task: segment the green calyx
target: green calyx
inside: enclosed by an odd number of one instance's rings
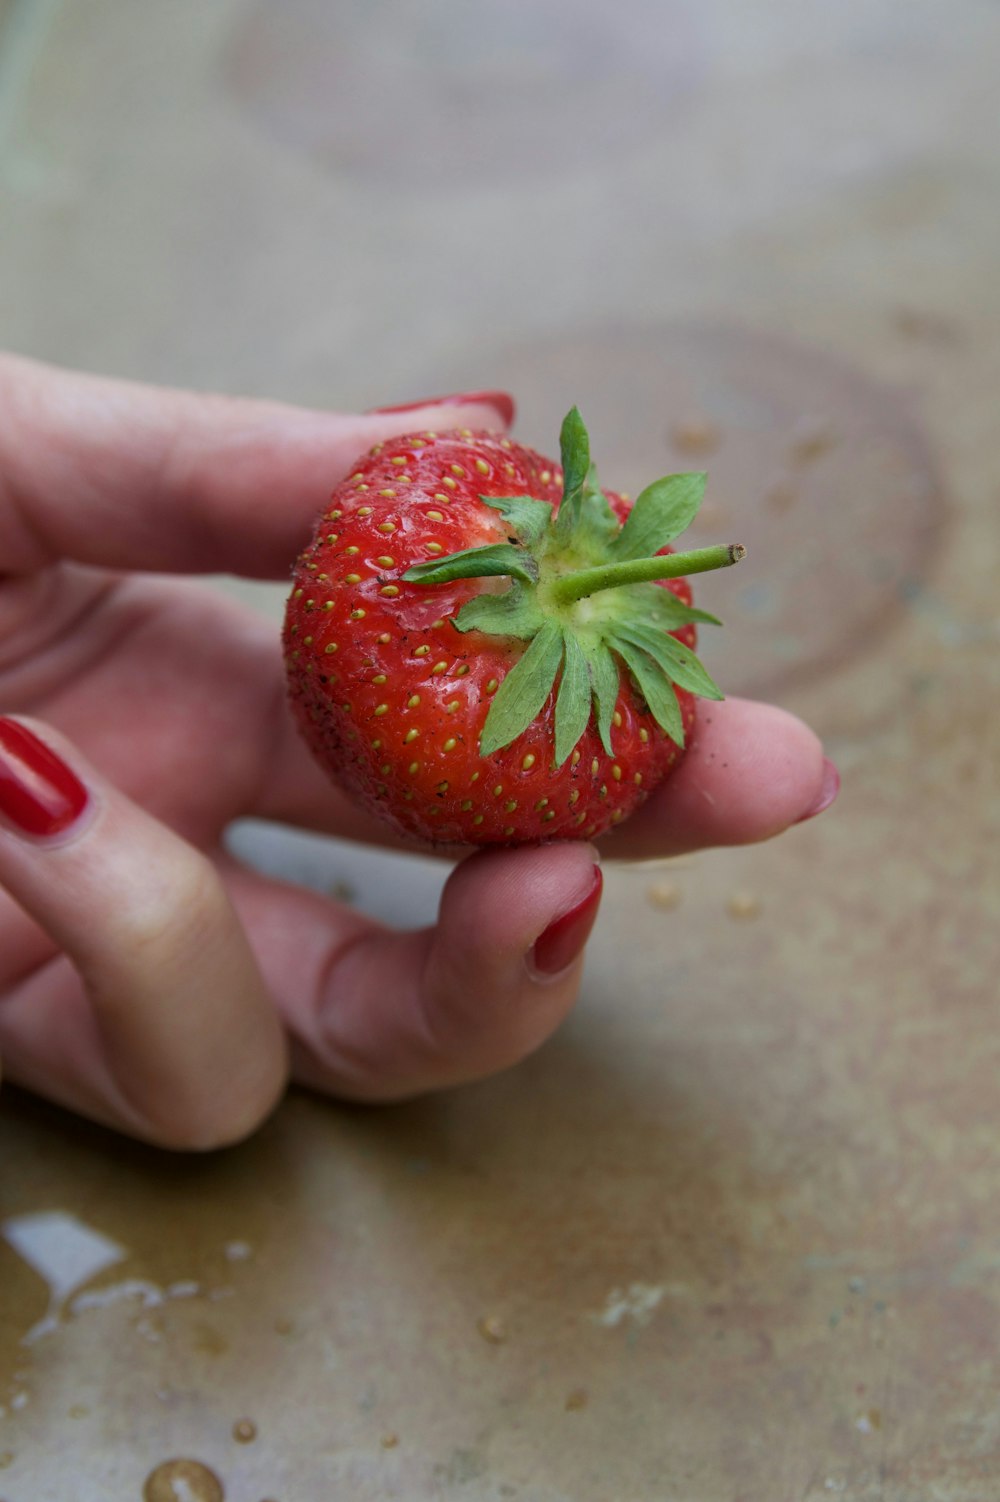
[[[502,593],[481,593],[467,602],[453,619],[457,629],[520,639],[530,643],[496,691],[481,736],[480,752],[487,756],[514,742],[538,716],[558,680],[555,705],[555,765],[564,764],[594,718],[605,751],[613,756],[611,736],[622,668],[628,671],[657,723],[681,747],[685,738],[675,686],[711,699],[724,697],[693,653],[669,633],[689,623],[721,624],[713,615],[686,605],[654,582],[731,565],[746,555],[740,544],[708,547],[685,553],[657,554],[691,525],[704,495],[706,476],[699,473],[673,475],[654,482],[640,493],[623,525],[619,522],[599,485],[583,420],[574,406],[561,429],[563,493],[558,509],[531,496],[480,498],[502,514],[509,542],[464,550],[409,569],[401,577],[412,584],[435,585],[467,578],[508,577],[511,585]]]

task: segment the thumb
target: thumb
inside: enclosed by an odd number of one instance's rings
[[[285,1042],[271,1000],[221,882],[210,861],[103,780],[62,737],[37,722],[4,717],[0,719],[0,884],[64,955],[27,975],[1,976],[0,1039],[11,1079],[74,1110],[161,1145],[190,1148],[213,1147],[245,1136],[268,1114],[283,1088],[286,1075]]]

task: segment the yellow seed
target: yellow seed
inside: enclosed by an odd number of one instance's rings
[[[388,632],[379,634],[376,638],[376,641],[381,644],[389,644],[391,641],[391,636]]]
[[[466,471],[463,467],[457,464],[452,464],[450,467],[451,473],[460,477],[465,477]]]
[[[512,463],[508,462],[504,466],[505,470],[508,475],[513,476],[516,472],[515,467]]]
[[[395,559],[388,555],[380,555],[376,560],[380,566],[387,568],[394,567],[395,565]]]
[[[446,661],[438,661],[433,667],[431,671],[433,675],[439,675],[444,673],[447,669],[448,665]]]
[[[328,515],[328,519],[333,520],[339,520],[343,514],[341,509],[333,509]]]
[[[452,700],[445,707],[446,713],[453,714],[460,708],[460,700]]]
[[[608,790],[606,784],[602,784],[599,790],[599,797],[603,799],[607,797]]]
[[[414,761],[409,766],[408,770],[410,775],[414,775],[420,770],[420,762]]]
[[[466,676],[470,671],[470,666],[466,663],[462,663],[456,670],[456,676]]]
[[[380,772],[384,775],[388,775],[391,770],[391,764],[385,763],[380,766]]]
[[[457,489],[457,482],[453,479],[445,475],[441,483],[448,488],[453,490]]]
[[[304,636],[303,641],[304,645],[308,646],[312,645],[313,641],[313,636],[309,635],[305,637]]]
[[[616,710],[613,715],[613,723],[615,727],[620,728],[622,724],[622,715]]]
[[[297,588],[294,593],[294,598],[298,599],[302,597],[303,593],[303,588]]]
[[[552,478],[552,472],[547,469],[543,469],[541,472],[539,477],[542,484],[548,484]]]
[[[440,793],[446,792],[449,788],[449,784],[447,780],[443,780],[436,785],[436,791]]]
[[[593,775],[597,774],[599,770],[599,762],[597,758],[593,758],[591,766],[591,771]]]
[[[398,478],[401,483],[412,483],[412,479],[413,477],[408,474],[401,474]]]
[[[334,654],[338,649],[338,644],[335,642],[326,643],[324,650],[326,654]]]
[[[357,555],[360,551],[359,547],[355,546],[350,546],[345,549],[345,555],[350,556]]]
[[[418,694],[414,694],[407,700],[407,707],[414,708],[420,704],[420,697]]]
[[[539,811],[547,806],[549,801],[547,797],[540,798],[534,806],[536,811]]]
[[[473,800],[464,800],[460,806],[462,811],[468,811],[472,809],[473,805]]]
[[[380,590],[380,595],[387,597],[397,597],[400,591],[396,585],[385,585]]]
[[[387,675],[383,673],[375,676],[372,681],[374,684],[379,685],[384,684],[387,680]]]
[[[457,740],[453,737],[449,737],[443,744],[443,749],[447,752],[453,750],[457,744]]]
[[[382,744],[380,739],[374,739],[371,744],[373,750],[377,750],[381,749],[381,744]]]
[[[639,734],[640,743],[647,744],[649,740],[649,732],[645,728],[641,728]]]
[[[358,517],[366,517],[373,514],[373,508],[369,506],[363,506],[358,508],[357,513]]]
[[[445,520],[442,512],[435,510],[430,510],[426,512],[426,516],[430,519],[436,521],[441,521]]]
[[[400,466],[404,466],[408,463],[407,457],[404,456],[400,457],[393,457],[390,462],[394,465]]]
[[[475,467],[479,473],[486,475],[490,473],[490,467],[484,460],[477,458],[475,462]]]
[[[390,534],[397,530],[395,523],[388,521],[382,523],[378,525],[378,530],[384,534]]]
[[[585,821],[586,817],[586,813],[582,812],[575,816],[574,820],[574,824],[579,825]]]
[[[446,623],[444,618],[439,618],[431,623],[432,629],[437,628],[443,627]]]
[[[356,620],[364,618],[367,612],[363,608],[359,607],[350,612],[350,619]]]
[[[420,448],[427,446],[424,440],[417,438],[411,439],[411,446],[415,448]]]
[[[504,827],[503,832],[505,836],[509,837],[513,835],[515,831],[513,826],[508,825]]]
[[[378,494],[384,497],[392,497],[396,495],[396,491],[390,487],[379,491]]]
[[[414,727],[407,732],[404,738],[404,743],[408,744],[419,737],[420,732],[418,728]]]
[[[491,678],[486,685],[486,692],[491,694],[495,692],[498,686],[498,680],[495,678]]]
[[[641,772],[636,772],[633,778],[634,784],[637,786],[641,785],[643,779]]]
[[[388,712],[388,704],[382,703],[375,708],[374,713],[375,716],[381,716]]]
[[[436,555],[443,552],[443,546],[437,542],[429,542],[426,546],[427,552]]]
[[[349,585],[353,585],[361,581],[361,576],[356,573],[352,573],[345,576],[344,582]]]
[[[484,817],[481,813],[475,816],[473,821],[474,825],[481,825],[484,821]]]
[[[414,649],[413,655],[417,657],[421,657],[429,654],[430,650],[429,646],[425,644]]]
[[[506,812],[513,812],[518,806],[517,800],[508,800],[504,806]]]
[[[470,781],[471,783],[475,783],[479,779],[480,775],[479,771],[477,771],[472,774]]]
[[[569,802],[571,806],[575,805],[579,800],[580,795],[579,790],[573,789],[569,795]]]
[[[503,784],[499,784],[494,787],[493,791],[493,795],[497,797],[501,796],[503,792]]]
[[[453,502],[453,497],[441,492],[433,493],[433,499],[449,504]]]
[[[571,765],[575,766],[581,761],[581,752],[578,750],[574,750],[571,759]]]
[[[332,544],[338,540],[339,534],[335,533],[331,533],[327,535],[327,543]]]
[[[615,763],[612,767],[612,776],[615,781],[620,781],[622,777],[622,771],[620,766]]]
[[[555,811],[550,809],[543,816],[543,823],[554,819],[556,815],[555,816]]]
[[[528,753],[523,757],[521,765],[524,770],[529,770],[534,766],[536,759],[535,755],[532,753]]]
[[[624,811],[620,809],[613,810],[611,817],[611,823],[619,823],[624,816]]]

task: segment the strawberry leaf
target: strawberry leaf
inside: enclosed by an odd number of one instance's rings
[[[599,484],[596,468],[592,463],[583,491],[573,542],[577,550],[585,556],[593,558],[595,562],[605,559],[612,540],[618,535],[620,524]]]
[[[548,502],[537,500],[527,496],[509,497],[495,497],[479,496],[483,503],[499,511],[503,518],[526,546],[530,547],[540,541],[553,520],[553,508]]]
[[[576,633],[565,630],[563,667],[556,700],[554,720],[555,736],[555,763],[557,767],[563,765],[586,730],[591,716],[591,685],[587,662]]]
[[[479,630],[488,634],[503,635],[527,639],[533,637],[544,623],[545,617],[535,600],[533,591],[525,590],[516,580],[509,590],[499,595],[486,593],[475,596],[464,605],[451,622],[461,632]]]
[[[584,638],[581,644],[586,657],[597,715],[598,730],[604,750],[612,756],[611,729],[620,686],[619,669],[612,653],[602,640]]]
[[[590,472],[590,455],[589,436],[578,409],[574,406],[563,421],[560,436],[560,449],[563,474],[563,494],[557,515],[556,528],[562,540],[566,540],[574,534],[579,518],[583,491]]]
[[[487,756],[510,744],[532,724],[542,709],[552,689],[563,653],[563,638],[561,629],[555,621],[549,620],[539,630],[522,656],[502,681],[495,695],[481,735],[480,753]]]
[[[642,607],[646,611],[649,622],[669,631],[673,631],[686,624],[695,623],[721,626],[721,621],[706,611],[685,604],[670,590],[654,584],[635,586],[632,597],[638,603],[641,594]],[[640,611],[636,608],[637,617]]]
[[[415,565],[405,571],[401,576],[404,581],[426,585],[451,582],[458,579],[497,576],[509,576],[532,584],[538,581],[538,566],[531,554],[511,544],[492,544],[459,551],[440,559]]]
[[[693,652],[679,641],[648,626],[619,623],[616,629],[616,638],[626,639],[649,654],[666,675],[691,693],[710,699],[721,700],[724,696]]]
[[[683,722],[677,698],[672,684],[642,648],[638,647],[624,634],[616,632],[610,642],[623,659],[632,674],[656,721],[680,748],[684,745]]]
[[[687,529],[699,509],[706,486],[706,475],[702,473],[685,473],[666,477],[654,482],[640,493],[618,536],[612,543],[609,550],[616,562],[642,558],[653,555]]]

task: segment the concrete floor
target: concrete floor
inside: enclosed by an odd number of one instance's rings
[[[690,459],[691,424],[711,424],[709,525],[731,524],[751,550],[738,582],[699,591],[729,627],[706,660],[730,691],[766,694],[810,719],[845,773],[837,811],[769,846],[611,873],[579,1012],[550,1047],[508,1076],[437,1099],[374,1113],[295,1095],[251,1144],[204,1162],[175,1161],[112,1138],[9,1090],[0,1101],[0,1486],[3,1502],[133,1502],[162,1461],[189,1460],[146,1487],[147,1502],[522,1498],[527,1502],[982,1502],[1000,1495],[1000,1031],[997,1026],[998,832],[1000,185],[995,123],[1000,11],[985,0],[849,0],[819,8],[788,0],[507,0],[505,5],[393,0],[177,0],[169,6],[110,0],[0,0],[0,343],[38,357],[139,378],[352,407],[504,383],[521,398],[520,436],[547,449],[571,401],[588,415],[605,476],[625,488]],[[238,838],[255,858],[414,923],[434,907],[426,867],[249,827]],[[276,616],[283,589],[218,581]]]

